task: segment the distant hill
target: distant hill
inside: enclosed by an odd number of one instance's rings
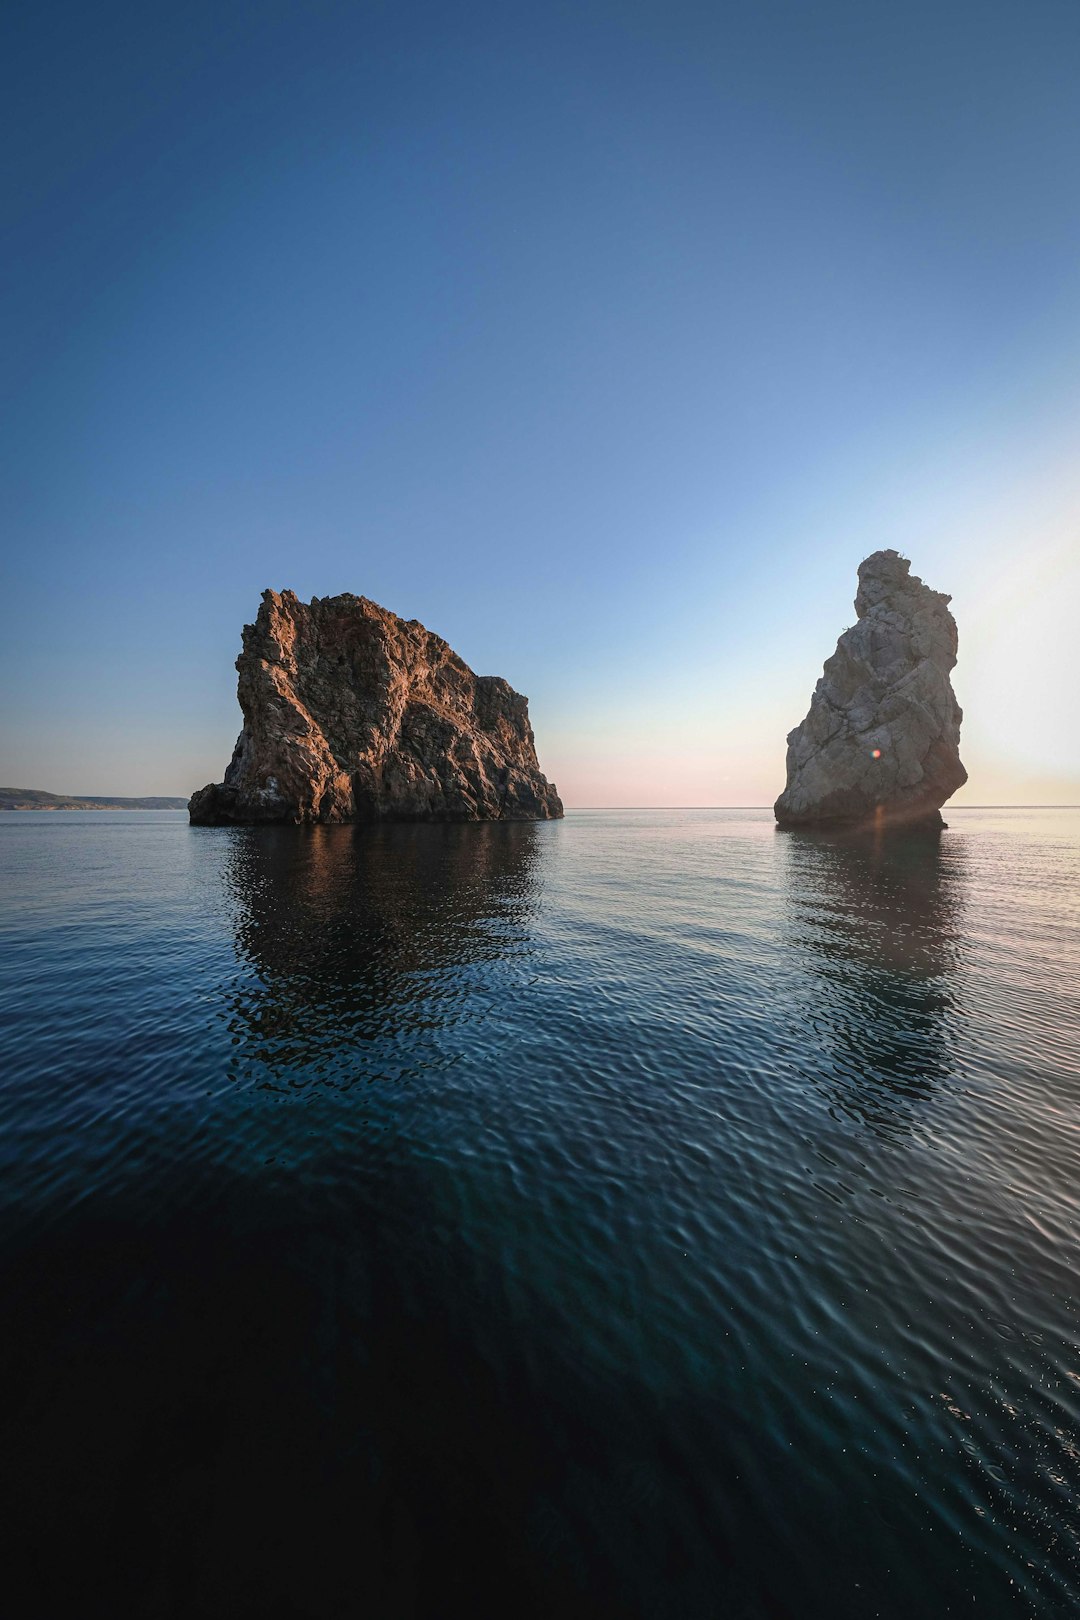
[[[56,794],[41,790],[17,788],[0,789],[0,811],[39,810],[160,810],[185,809],[188,802],[186,798],[162,796],[135,797],[78,795],[74,796]]]

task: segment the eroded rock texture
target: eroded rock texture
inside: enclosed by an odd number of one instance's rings
[[[788,735],[787,786],[774,805],[777,821],[784,825],[916,824],[941,827],[940,807],[968,778],[959,758],[959,732],[962,713],[951,689],[950,672],[956,663],[957,632],[947,595],[932,590],[910,572],[910,563],[893,550],[882,550],[870,556],[858,567],[857,623],[843,633],[818,682],[805,720]]]
[[[441,638],[361,597],[348,594],[302,603],[292,592],[265,591],[255,624],[244,627],[237,690],[245,722],[223,781],[194,793],[188,809],[192,823],[423,820],[550,819],[564,814],[555,786],[540,773],[526,699],[499,677],[477,677]]]

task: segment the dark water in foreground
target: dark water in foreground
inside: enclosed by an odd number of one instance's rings
[[[766,812],[584,812],[559,825],[249,831],[190,829],[177,814],[13,815],[0,822],[3,973],[0,1102],[5,1612],[18,1615],[259,1616],[858,1616],[1069,1614],[1080,1608],[1080,1042],[1080,813],[954,811],[941,843],[884,847],[776,832]]]

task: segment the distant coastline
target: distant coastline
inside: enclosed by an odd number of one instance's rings
[[[56,794],[41,790],[16,788],[0,789],[0,811],[63,810],[179,810],[187,807],[187,799],[182,797],[163,796],[129,797],[110,795],[105,796]]]

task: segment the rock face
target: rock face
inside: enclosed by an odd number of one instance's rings
[[[223,781],[195,792],[188,805],[191,823],[525,820],[560,818],[564,810],[555,788],[539,771],[527,700],[499,677],[477,677],[444,641],[414,620],[406,622],[367,599],[349,594],[302,603],[294,593],[267,591],[253,625],[244,626],[237,691],[245,722]]]
[[[918,824],[941,827],[940,806],[968,779],[958,753],[961,712],[948,678],[957,658],[957,629],[948,607],[951,597],[927,588],[897,551],[876,551],[861,564],[855,606],[858,622],[841,636],[817,684],[806,719],[788,735],[787,785],[774,806],[780,825]]]

